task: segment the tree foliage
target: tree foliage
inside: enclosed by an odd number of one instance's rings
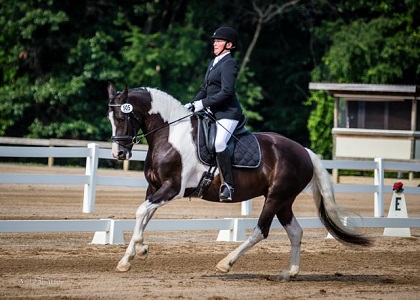
[[[332,141],[331,128],[333,127],[334,117],[334,97],[323,91],[311,91],[311,96],[305,104],[308,105],[316,105],[316,109],[312,111],[308,120],[309,139],[311,144],[311,148],[321,155],[326,159],[331,159],[332,155]]]
[[[419,84],[420,66],[420,51],[420,30],[419,23],[416,19],[420,12],[420,6],[418,1],[365,1],[347,2],[338,7],[346,17],[338,20],[325,21],[318,27],[314,29],[314,35],[328,46],[320,64],[312,70],[312,80],[342,83],[395,84]],[[308,121],[308,129],[310,133],[311,147],[326,157],[331,157],[332,147],[332,138],[330,129],[333,125],[333,100],[322,92],[310,92],[310,96],[306,104],[314,106]],[[364,17],[359,17],[363,13]]]
[[[257,0],[215,0],[210,3],[188,0],[117,1],[0,0],[0,135],[36,137],[72,138],[95,140],[108,140],[110,133],[106,113],[106,86],[108,81],[114,82],[118,88],[144,86],[157,87],[185,102],[190,100],[200,88],[207,65],[212,56],[209,38],[216,27],[227,25],[236,28],[241,33],[236,58],[242,70],[237,82],[237,92],[248,119],[249,128],[259,131],[277,131],[307,146],[317,140],[319,151],[327,151],[328,146],[320,146],[321,140],[328,140],[327,129],[329,118],[318,113],[332,113],[329,101],[318,95],[313,95],[307,103],[309,81],[385,83],[417,83],[419,71],[418,59],[419,37],[418,23],[419,1],[373,0],[343,1],[335,2],[324,0],[261,1]],[[318,120],[315,126],[307,124],[311,109]],[[257,14],[275,12],[261,22]]]

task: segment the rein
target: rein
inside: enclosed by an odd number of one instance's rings
[[[126,130],[125,130],[127,133],[128,129],[128,122],[131,122],[132,127],[133,131],[133,136],[129,135],[111,136],[111,140],[116,143],[124,147],[127,147],[135,144],[139,144],[141,139],[164,128],[169,126],[193,115],[193,113],[190,114],[165,124],[150,131],[146,133],[138,134],[135,131],[132,121],[132,120],[129,116],[133,116],[136,121],[140,124],[141,123],[138,117],[132,111],[128,113],[124,113],[127,117],[127,121],[125,124]],[[125,104],[110,104],[107,106],[112,107],[120,107],[127,103],[123,103]],[[129,144],[123,144],[119,142],[123,142],[128,140]]]
[[[163,125],[150,131],[145,134],[144,133],[140,135],[136,135],[136,137],[140,137],[140,139],[147,136],[148,135],[160,130],[171,125],[184,119],[192,116],[194,114],[192,113],[190,114],[173,121]],[[137,144],[140,142],[137,139],[136,140],[135,144]]]

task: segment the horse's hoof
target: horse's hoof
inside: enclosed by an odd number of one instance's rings
[[[126,272],[130,270],[131,266],[131,264],[129,263],[125,264],[121,263],[119,263],[116,268],[116,271],[121,272]]]
[[[220,272],[224,273],[228,273],[229,272],[231,268],[230,264],[222,263],[224,262],[220,262],[216,265],[216,269]]]
[[[286,276],[280,275],[277,277],[277,281],[284,282],[289,282],[291,281],[291,277],[290,276]]]
[[[136,251],[137,254],[140,258],[145,259],[146,259],[149,253],[148,246],[149,245],[142,245],[142,246],[137,248]]]
[[[277,277],[277,281],[284,282],[290,282],[292,277],[288,271],[285,271],[283,272],[279,275]]]

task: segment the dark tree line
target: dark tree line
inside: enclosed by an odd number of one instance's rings
[[[360,0],[356,1],[296,0],[283,1],[235,0],[194,1],[188,0],[161,1],[63,0],[0,0],[0,135],[42,138],[71,138],[95,140],[109,140],[110,130],[106,117],[107,107],[106,84],[112,80],[120,90],[127,84],[131,87],[148,86],[160,88],[184,102],[189,101],[200,87],[207,64],[212,54],[209,37],[218,26],[227,25],[236,28],[240,34],[240,44],[236,57],[241,68],[237,86],[238,93],[249,120],[248,126],[255,131],[276,131],[323,153],[328,147],[328,132],[331,126],[328,116],[331,109],[321,95],[310,94],[307,87],[310,81],[413,84],[419,84],[419,2],[410,0],[394,1]]]

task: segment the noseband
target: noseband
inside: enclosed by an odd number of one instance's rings
[[[124,123],[125,129],[125,131],[126,135],[121,135],[111,136],[111,140],[119,145],[123,146],[123,147],[127,148],[134,144],[139,144],[140,142],[140,137],[139,139],[137,133],[135,130],[133,122],[133,117],[140,125],[140,119],[136,116],[132,110],[132,105],[128,103],[118,104],[111,104],[110,102],[109,107],[120,107],[126,118],[125,125]],[[128,123],[131,123],[132,133],[132,135],[129,135],[128,130]],[[123,108],[126,106],[126,109]]]

